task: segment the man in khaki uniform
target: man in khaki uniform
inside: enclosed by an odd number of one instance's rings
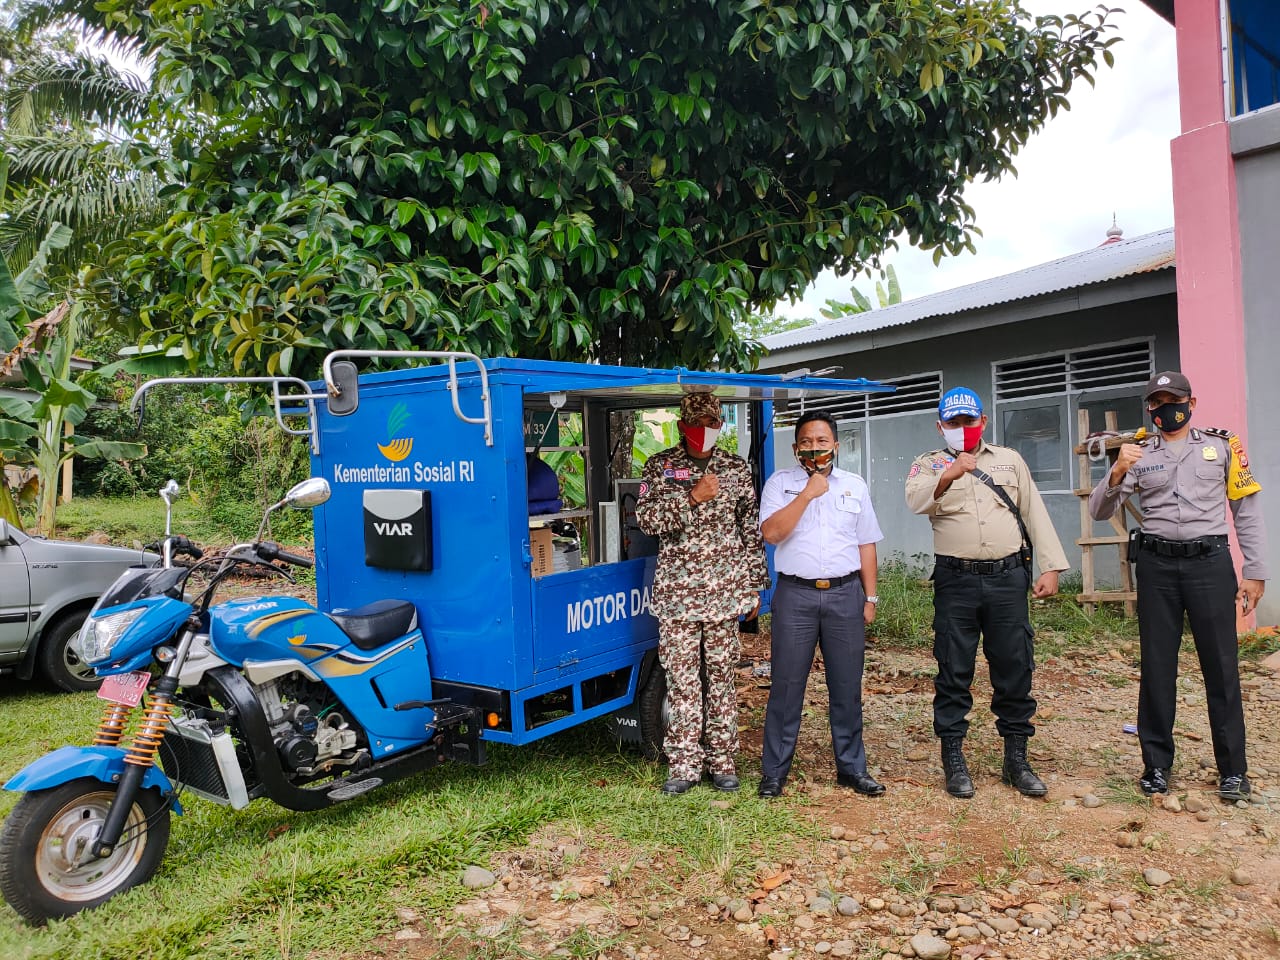
[[[962,750],[972,703],[971,686],[980,634],[994,690],[991,707],[1005,745],[1002,781],[1028,796],[1043,796],[1048,790],[1030,767],[1026,752],[1037,702],[1031,697],[1034,633],[1029,620],[1027,590],[1039,599],[1057,593],[1059,572],[1068,568],[1066,557],[1025,461],[1015,449],[985,443],[981,438],[988,421],[976,392],[960,386],[945,393],[940,403],[938,427],[946,447],[921,455],[912,464],[905,484],[908,508],[931,519],[934,537],[934,654],[939,668],[935,679],[934,730],[941,741],[947,793],[959,798],[973,797],[974,787]],[[1042,571],[1032,586],[1031,547]]]
[[[1144,764],[1139,786],[1146,794],[1166,793],[1174,752],[1173,730],[1176,704],[1176,682],[1184,616],[1189,620],[1204,679],[1221,798],[1231,801],[1246,800],[1252,791],[1248,780],[1236,634],[1236,608],[1248,613],[1262,597],[1267,576],[1266,547],[1258,483],[1253,479],[1240,439],[1227,431],[1189,426],[1196,402],[1188,379],[1180,373],[1166,370],[1148,381],[1144,399],[1159,435],[1143,445],[1123,444],[1111,472],[1094,488],[1089,501],[1090,514],[1099,521],[1111,517],[1130,493],[1140,492],[1143,523],[1135,540],[1141,658],[1138,729]],[[1228,543],[1227,510],[1229,504],[1244,561],[1243,579],[1238,585]]]

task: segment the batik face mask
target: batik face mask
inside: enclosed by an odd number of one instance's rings
[[[802,467],[810,474],[824,471],[833,464],[835,452],[829,449],[805,449],[797,451],[796,455]]]
[[[677,427],[692,451],[700,453],[710,452],[714,448],[720,432],[720,428],[689,426],[682,421],[677,421]]]
[[[950,449],[962,452],[971,452],[976,449],[981,441],[983,430],[982,424],[975,424],[971,426],[957,427],[942,427],[942,434],[947,445]]]

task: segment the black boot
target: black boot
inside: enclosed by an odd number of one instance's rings
[[[946,792],[953,797],[968,799],[974,796],[975,790],[962,750],[963,738],[959,737],[942,737],[941,755],[944,771]]]
[[[1009,736],[1004,739],[1004,760],[1002,772],[1002,782],[1013,787],[1026,797],[1044,797],[1047,792],[1047,787],[1036,775],[1030,766],[1026,754],[1027,738],[1023,736]]]

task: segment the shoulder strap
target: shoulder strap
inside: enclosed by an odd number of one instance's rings
[[[1013,514],[1018,524],[1024,547],[1031,548],[1029,533],[1018,507],[1000,485],[987,473],[979,468],[975,467],[972,473],[978,480],[987,485]]]

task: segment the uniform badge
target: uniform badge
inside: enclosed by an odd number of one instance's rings
[[[912,465],[909,471],[908,479],[913,478],[918,475],[921,471],[921,465],[917,462]]]
[[[675,470],[668,468],[663,471],[663,477],[666,479],[673,479],[675,476]]]
[[[691,470],[688,468],[681,468],[673,471],[675,480],[689,480],[691,476]]]
[[[1218,452],[1215,446],[1209,445],[1203,448],[1203,458],[1207,461],[1215,461],[1218,457]]]

